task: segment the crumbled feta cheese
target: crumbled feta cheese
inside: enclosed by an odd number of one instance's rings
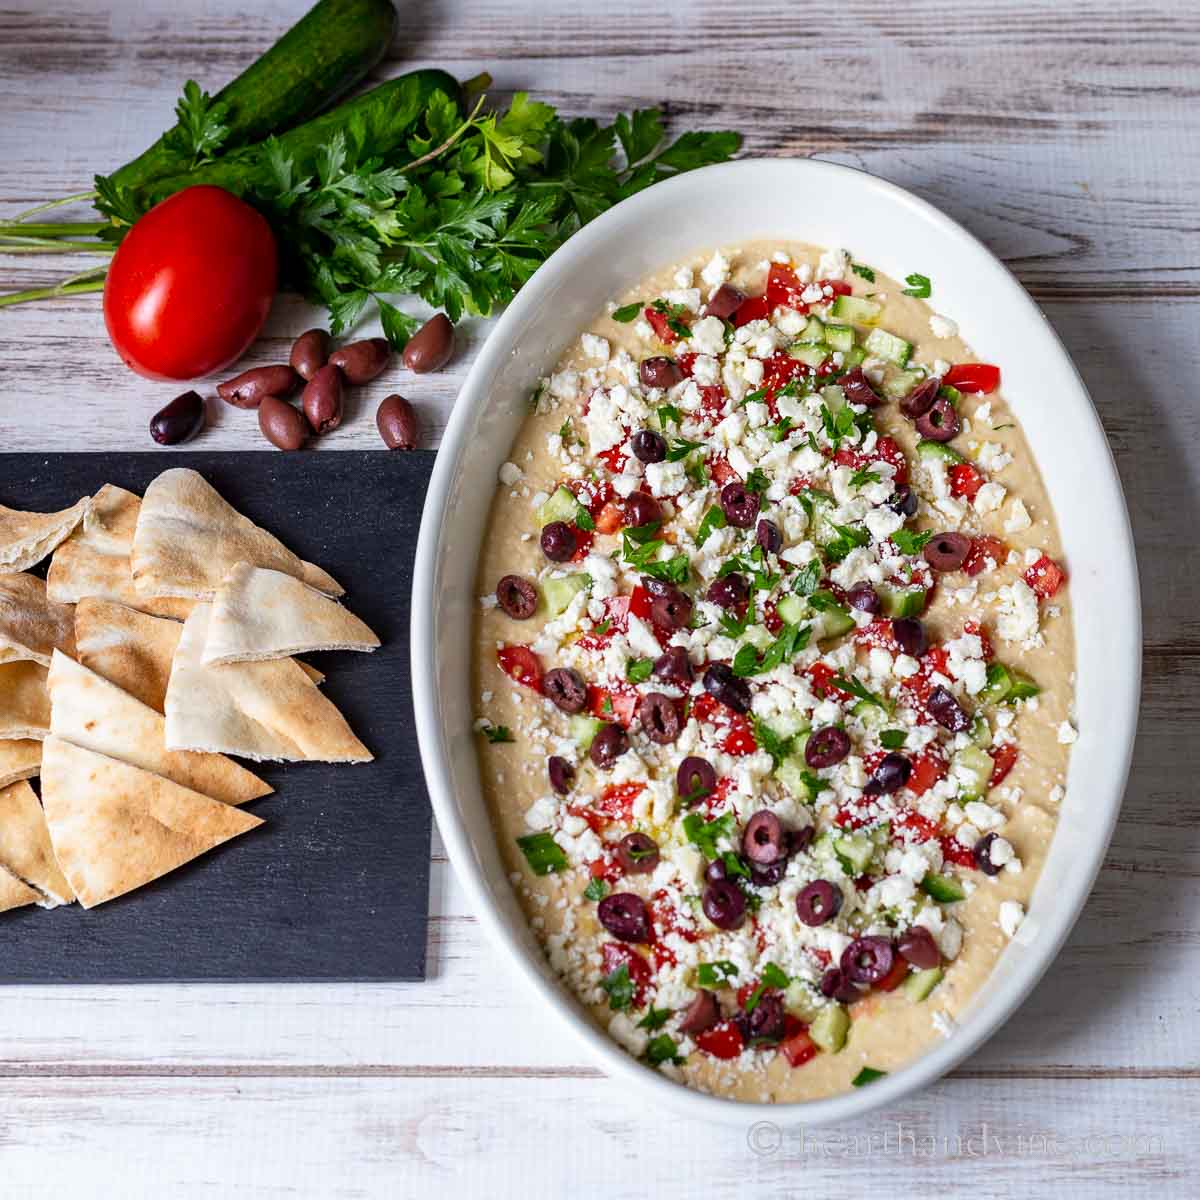
[[[999,634],[1005,641],[1022,641],[1037,632],[1039,618],[1036,594],[1021,578],[998,589],[999,612],[996,627]]]
[[[649,1039],[647,1032],[639,1028],[627,1014],[619,1012],[609,1021],[608,1032],[613,1038],[634,1057],[640,1057],[645,1052]]]
[[[824,252],[820,257],[817,268],[817,276],[822,279],[839,280],[843,279],[849,269],[849,255],[845,249],[831,249]]]
[[[1069,720],[1065,720],[1058,726],[1057,733],[1057,740],[1060,744],[1067,745],[1073,744],[1078,739],[1078,734],[1075,728]]]
[[[1006,488],[1001,484],[994,482],[987,482],[978,489],[973,502],[975,510],[981,514],[995,511],[999,509],[1006,493]]]
[[[939,314],[932,313],[929,318],[929,326],[934,336],[940,339],[946,339],[955,337],[959,331],[956,322]]]
[[[691,340],[694,349],[697,353],[711,356],[721,356],[725,349],[725,324],[715,316],[705,316],[692,325]]]
[[[610,353],[610,344],[605,338],[589,333],[584,333],[581,338],[581,344],[584,354],[589,358],[604,362],[608,361]]]
[[[1020,902],[1010,899],[1002,902],[999,907],[998,920],[1001,929],[1010,939],[1014,937],[1025,916],[1025,910]]]
[[[499,469],[499,479],[500,483],[506,486],[511,486],[517,483],[524,478],[524,473],[521,468],[514,463],[510,462],[504,462]]]
[[[1009,508],[1009,515],[1004,522],[1004,531],[1010,534],[1020,532],[1030,528],[1032,523],[1030,515],[1021,498],[1017,497],[1012,499]]]
[[[730,260],[718,250],[701,272],[701,279],[710,288],[710,297],[728,279],[731,265]]]

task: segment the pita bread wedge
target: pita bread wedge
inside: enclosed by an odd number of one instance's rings
[[[354,762],[371,761],[372,755],[355,736],[337,708],[317,689],[293,659],[205,666],[201,660],[207,640],[211,605],[201,604],[188,619],[176,653],[166,699],[167,746],[236,754],[252,760]]]
[[[161,877],[219,845],[263,823],[260,818],[190,790],[161,777],[50,736],[45,743],[42,776],[42,800],[55,856],[81,904],[88,909],[131,891]]]
[[[37,903],[41,897],[34,891],[2,867],[0,867],[0,913]]]
[[[88,597],[81,600],[75,608],[75,635],[78,661],[158,712],[163,711],[171,664],[183,627],[180,622],[150,615],[111,601]]]
[[[166,749],[164,717],[104,678],[60,653],[55,653],[47,682],[51,700],[51,732],[77,745],[135,765],[228,804],[240,804],[270,793],[273,789],[255,775],[221,755]]]
[[[74,612],[71,606],[57,603],[49,598],[45,581],[35,575],[22,573],[0,575],[0,647],[14,651],[16,657],[32,659],[44,666],[49,666],[51,653],[57,648],[70,655],[75,653]]]
[[[62,872],[54,855],[45,816],[37,797],[28,783],[20,782],[0,791],[0,865],[39,893],[36,901],[43,907],[53,907],[74,902],[74,893]]]
[[[367,625],[337,602],[291,576],[276,571],[240,563],[234,566],[214,598],[203,660],[205,664],[269,660],[317,650],[348,650],[369,651],[379,647],[379,640]]]
[[[28,779],[38,774],[41,758],[41,742],[33,739],[1,739],[0,744],[0,788],[4,788],[20,780]]]
[[[130,565],[136,590],[144,596],[171,596],[210,600],[228,572],[239,561],[270,568],[293,576],[330,595],[342,595],[342,587],[321,569],[300,559],[275,538],[231,507],[198,472],[178,467],[161,473],[146,489],[134,536]]]
[[[0,664],[0,739],[43,739],[49,731],[50,705],[46,683],[47,669],[30,659]]]
[[[106,483],[93,498],[92,506],[79,527],[55,551],[47,576],[48,595],[59,602],[75,604],[87,596],[115,601],[150,614],[184,620],[191,609],[191,601],[174,597],[155,598],[141,595],[134,587],[129,558],[142,501],[134,493]]]
[[[40,513],[17,510],[0,505],[0,573],[24,572],[44,558],[69,535],[91,506],[90,497],[84,497],[70,508],[54,513]]]

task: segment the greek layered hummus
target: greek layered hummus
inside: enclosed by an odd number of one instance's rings
[[[700,255],[614,298],[535,393],[530,414],[502,471],[481,555],[475,681],[482,776],[512,882],[556,972],[627,1052],[684,1084],[740,1100],[794,1101],[834,1094],[898,1068],[946,1035],[1021,923],[1054,831],[1072,741],[1073,640],[1065,573],[1051,506],[1026,442],[999,390],[1002,365],[976,362],[951,319],[935,312],[936,282],[914,273],[901,285],[843,252],[769,241]]]

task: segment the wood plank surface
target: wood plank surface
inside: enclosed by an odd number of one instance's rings
[[[1198,1156],[1191,1118],[1200,1102],[1200,738],[1198,577],[1200,310],[1199,9],[1192,0],[1042,0],[1019,3],[858,0],[817,8],[770,0],[565,5],[544,0],[455,0],[403,4],[399,34],[377,78],[433,63],[464,77],[488,68],[502,92],[526,89],[570,112],[608,116],[628,105],[662,104],[677,127],[740,128],[749,154],[812,155],[861,167],[926,196],[985,240],[1033,293],[1079,366],[1103,420],[1129,500],[1142,575],[1147,660],[1142,722],[1123,814],[1093,896],[1063,953],[1016,1017],[952,1077],[876,1118],[801,1142],[795,1131],[708,1129],[633,1106],[506,972],[434,839],[428,983],[396,985],[6,989],[0,1043],[0,1167],[4,1197],[70,1189],[74,1197],[140,1196],[411,1196],[449,1187],[461,1195],[633,1196],[860,1195],[882,1187],[901,1195],[1184,1197],[1194,1195]],[[218,88],[297,17],[304,0],[199,0],[183,9],[160,0],[8,0],[0,18],[0,216],[76,189],[140,151],[164,126],[184,78]],[[0,312],[0,446],[7,450],[148,450],[147,418],[178,389],[137,379],[114,360],[92,296]],[[372,403],[399,385],[418,406],[433,447],[489,322],[467,321],[453,367],[439,376],[378,382],[323,450],[375,446]],[[85,265],[79,258],[0,258],[0,291],[48,283]],[[313,314],[298,299],[282,297],[252,361],[273,361]],[[199,449],[256,449],[259,436],[249,415],[218,405]]]

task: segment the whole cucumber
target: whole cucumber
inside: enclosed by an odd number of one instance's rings
[[[433,92],[440,90],[461,106],[459,83],[454,77],[439,69],[423,69],[392,79],[273,139],[282,153],[292,160],[296,179],[313,173],[318,154],[338,131],[349,136],[361,135],[372,156],[385,158],[405,144]],[[253,192],[258,184],[267,180],[270,169],[266,157],[266,143],[260,142],[180,174],[153,180],[137,193],[138,206],[145,210],[175,192],[197,184],[212,184],[242,196]]]
[[[231,131],[222,149],[233,150],[293,127],[327,107],[363,79],[382,58],[392,40],[397,16],[391,0],[320,0],[285,35],[213,98],[228,105],[226,123]],[[111,183],[132,193],[153,180],[186,171],[191,165],[190,157],[168,144],[171,130],[140,155],[110,175]]]

